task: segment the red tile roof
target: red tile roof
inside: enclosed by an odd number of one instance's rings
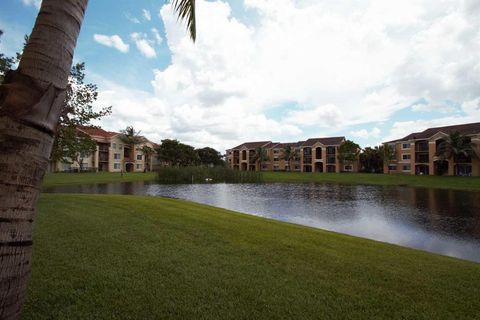
[[[100,128],[92,127],[79,127],[78,129],[83,132],[84,132],[93,137],[99,137],[106,138],[110,138],[120,134],[121,133],[106,131]]]

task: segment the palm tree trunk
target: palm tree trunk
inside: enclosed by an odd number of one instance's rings
[[[64,94],[75,48],[88,0],[43,0],[35,25],[17,70],[9,73],[0,87],[0,319],[17,319],[26,296],[27,285],[31,267],[32,239],[32,229],[35,216],[35,210],[44,174],[48,167],[48,163],[58,119],[64,103]]]

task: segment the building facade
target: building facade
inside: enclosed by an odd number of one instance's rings
[[[421,132],[412,133],[403,138],[383,143],[391,148],[392,152],[392,159],[384,161],[384,173],[399,173],[415,175],[438,175],[461,176],[480,176],[480,161],[478,156],[473,156],[455,155],[446,160],[440,154],[439,147],[448,140],[450,134],[458,132],[466,137],[474,150],[480,150],[480,123],[465,124],[432,128],[427,129]]]
[[[159,146],[145,138],[141,143],[134,146],[124,143],[121,139],[121,134],[117,132],[112,132],[106,131],[100,128],[77,128],[80,134],[88,134],[97,144],[96,149],[92,154],[82,155],[78,156],[82,164],[76,161],[61,162],[63,161],[50,162],[50,172],[100,171],[107,172],[138,172],[151,171],[159,164],[155,153],[151,154],[145,154],[142,150],[144,146],[148,146],[153,150]]]
[[[329,137],[325,138],[313,138],[302,141],[290,143],[283,143],[267,141],[249,142],[244,143],[231,149],[227,150],[227,164],[230,168],[245,171],[285,171],[308,172],[358,172],[359,164],[358,160],[342,163],[338,158],[338,150],[341,144],[345,141],[345,137]],[[257,149],[262,148],[267,155],[266,160],[262,161],[258,160]],[[285,149],[290,148],[297,156],[287,161],[285,155]]]

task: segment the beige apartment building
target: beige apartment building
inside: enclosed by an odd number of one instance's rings
[[[384,173],[400,173],[416,175],[480,176],[480,161],[478,157],[455,156],[445,160],[438,156],[439,146],[442,142],[448,139],[449,134],[457,132],[468,137],[473,145],[474,149],[480,150],[480,123],[469,123],[442,127],[430,128],[420,132],[412,133],[401,139],[390,141],[385,143],[393,150],[393,159],[384,162]]]
[[[359,164],[358,160],[347,163],[340,163],[338,156],[338,147],[345,141],[345,137],[328,137],[326,138],[313,138],[302,141],[290,143],[283,143],[267,141],[249,142],[244,143],[227,151],[227,164],[230,168],[245,171],[286,171],[309,172],[358,172]],[[284,158],[284,150],[288,146],[298,154],[298,158],[287,162]],[[266,150],[268,160],[261,163],[256,158],[256,152],[257,148],[262,148]]]
[[[117,132],[112,132],[106,131],[100,128],[89,128],[83,127],[77,129],[80,133],[88,135],[97,142],[97,146],[95,152],[89,155],[82,156],[82,171],[127,172],[138,172],[151,171],[158,165],[155,154],[151,155],[147,155],[142,152],[143,145],[154,149],[159,146],[145,138],[143,142],[135,146],[134,148],[130,145],[126,144],[120,139],[121,134]],[[50,163],[50,172],[68,172],[80,170],[80,164],[76,161],[69,163],[59,161]]]

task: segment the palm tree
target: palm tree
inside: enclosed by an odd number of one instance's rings
[[[141,149],[141,150],[145,157],[145,171],[150,171],[151,158],[152,156],[155,152],[155,150],[147,145],[144,145]]]
[[[389,145],[386,143],[379,147],[379,154],[383,164],[387,163],[387,166],[390,160],[394,159],[395,154],[393,148]]]
[[[126,130],[121,130],[120,140],[124,143],[124,161],[124,165],[125,171],[129,171],[126,168],[127,161],[135,162],[136,155],[135,153],[137,145],[145,141],[144,137],[140,136],[140,131],[136,132],[133,126],[127,126]],[[125,156],[125,155],[129,149],[128,156],[129,157],[125,157]],[[123,168],[122,171],[123,173]]]
[[[255,151],[255,155],[253,157],[253,161],[255,162],[259,162],[260,168],[260,172],[263,168],[263,164],[264,162],[269,160],[268,154],[266,149],[262,147],[257,147]]]
[[[473,157],[479,157],[478,152],[475,150],[474,145],[469,137],[461,134],[461,133],[457,131],[455,132],[451,132],[447,138],[439,143],[437,149],[436,154],[440,159],[440,161],[448,161],[450,159],[457,163],[459,159],[470,159]]]
[[[290,146],[286,146],[283,151],[282,159],[288,162],[289,170],[290,172],[291,170],[291,161],[295,161],[299,159],[300,158],[298,152]]]
[[[49,158],[59,117],[64,107],[65,93],[77,39],[87,6],[89,0],[43,0],[31,35],[23,53],[17,70],[9,72],[0,88],[0,166],[0,228],[10,232],[0,235],[0,288],[9,288],[2,291],[0,303],[0,314],[2,319],[17,319],[26,296],[28,279],[31,270],[32,234],[36,207],[44,174],[48,167]],[[195,0],[179,0],[173,2],[173,7],[181,19],[187,22],[191,38],[195,41]]]

